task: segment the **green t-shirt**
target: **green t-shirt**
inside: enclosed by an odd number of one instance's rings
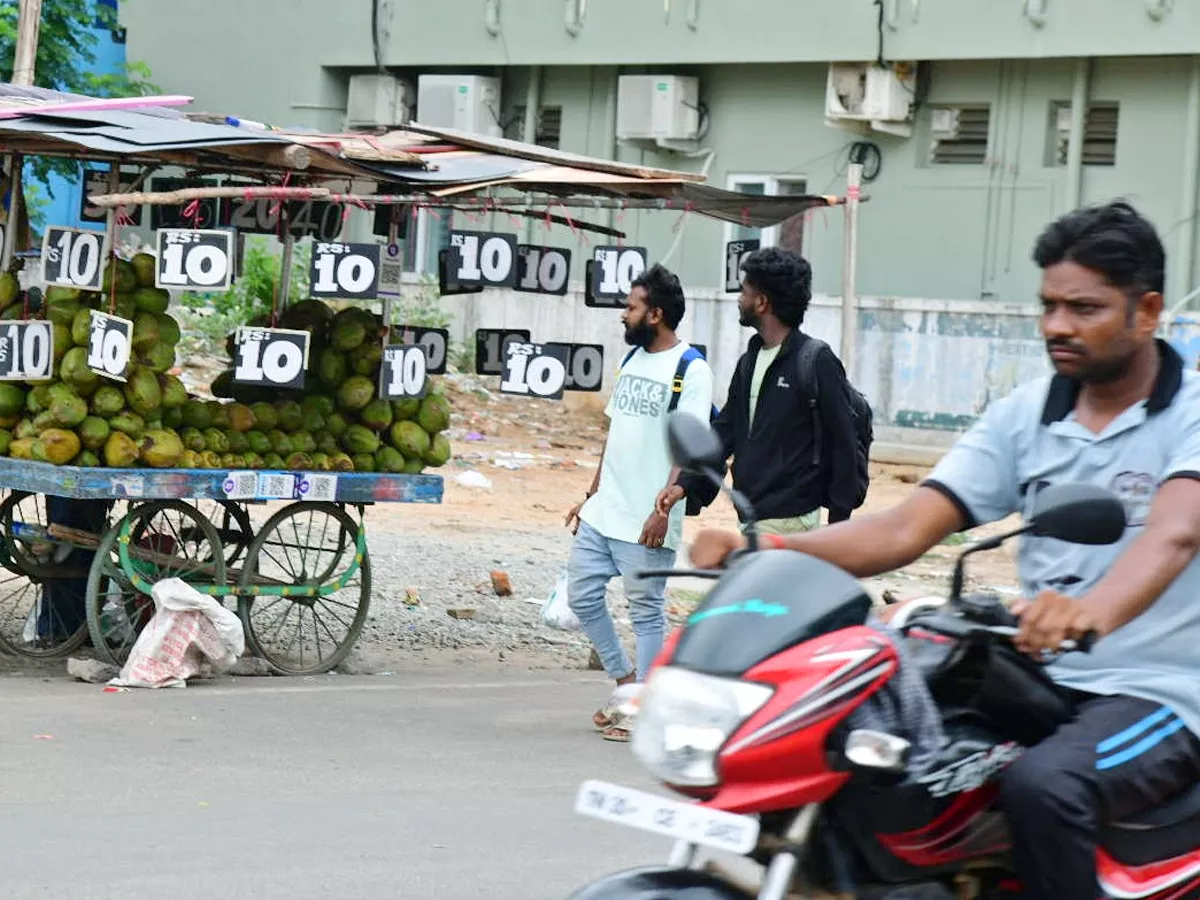
[[[761,347],[757,355],[751,381],[749,395],[749,423],[752,427],[761,387],[767,370],[778,355],[782,344],[769,349]]]

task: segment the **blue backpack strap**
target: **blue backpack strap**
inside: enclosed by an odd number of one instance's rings
[[[671,395],[668,406],[668,413],[675,411],[680,400],[687,369],[691,362],[697,359],[704,359],[703,355],[696,347],[689,346],[681,356],[671,386]]]

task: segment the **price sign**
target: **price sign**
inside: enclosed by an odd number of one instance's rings
[[[528,245],[517,245],[518,261],[517,273],[514,289],[518,291],[557,295],[565,295],[567,290],[571,256],[571,252],[565,249]]]
[[[742,275],[740,268],[742,263],[749,254],[759,249],[761,243],[757,238],[727,242],[725,257],[725,292],[737,292],[741,291]]]
[[[337,298],[360,299],[374,298],[378,294],[380,261],[380,247],[375,244],[352,244],[329,242],[316,242],[313,248],[310,269],[310,296],[314,298]]]
[[[226,201],[221,212],[221,223],[234,227],[241,233],[262,234],[279,234],[281,209],[287,212],[288,231],[297,237],[311,236],[320,241],[336,241],[341,234],[344,209],[342,205],[325,201],[288,201],[286,205],[269,198]]]
[[[395,399],[424,396],[427,381],[426,356],[425,350],[419,346],[408,346],[396,344],[384,347],[379,376],[379,395],[387,399]]]
[[[80,221],[101,223],[106,221],[107,209],[91,205],[88,198],[92,195],[111,193],[111,172],[104,170],[87,167],[84,174],[84,187],[80,199]],[[125,205],[117,208],[117,216],[124,216],[132,224],[139,227],[142,223],[143,206],[139,205]],[[120,184],[121,193],[132,191],[134,181],[132,177],[126,177],[126,173],[122,173]]]
[[[602,345],[569,343],[560,345],[567,349],[565,391],[596,392],[601,390],[604,371],[604,351]]]
[[[308,331],[241,327],[236,330],[234,382],[280,388],[297,389],[304,387],[306,370],[309,354],[311,335]]]
[[[0,325],[0,381],[41,380],[50,378],[53,362],[53,324],[45,320],[14,320]]]
[[[590,276],[590,301],[586,305],[600,307],[620,307],[632,289],[632,284],[646,269],[646,249],[641,247],[596,247],[593,256],[593,264]]]
[[[187,228],[210,229],[226,223],[222,223],[222,205],[218,199],[206,198],[175,206],[161,205],[152,205],[150,219],[152,229],[175,228]],[[218,187],[216,179],[204,179],[200,180],[164,177],[151,179],[150,190],[154,192],[168,192],[190,187]]]
[[[447,248],[438,251],[438,270],[439,290],[440,296],[480,293],[484,290],[482,286],[464,286],[457,279],[458,263],[458,250],[451,248]]]
[[[435,329],[404,325],[393,328],[393,334],[398,344],[419,346],[424,350],[426,358],[426,373],[432,375],[445,374],[448,354],[449,334],[448,329]]]
[[[516,277],[517,244],[514,235],[480,231],[450,231],[450,248],[457,251],[457,266],[454,279],[461,285],[467,287],[489,286],[494,287],[512,287]]]
[[[194,289],[202,291],[228,290],[232,282],[234,265],[233,234],[226,230],[161,229],[157,233],[157,260],[155,280],[156,287],[170,289]]]
[[[479,329],[475,333],[476,342],[475,365],[475,374],[493,376],[502,374],[509,346],[515,343],[528,342],[531,336],[529,330]]]
[[[527,342],[513,342],[508,346],[501,378],[500,392],[555,400],[562,398],[567,378],[568,347],[562,344],[539,344]]]
[[[66,285],[86,290],[99,290],[102,282],[102,270],[104,234],[100,232],[51,226],[46,228],[42,250],[42,279],[49,285]]]
[[[101,376],[120,381],[126,381],[126,371],[130,361],[133,324],[130,320],[92,310],[90,314],[89,337],[87,367]]]

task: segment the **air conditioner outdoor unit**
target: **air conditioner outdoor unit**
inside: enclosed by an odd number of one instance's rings
[[[500,125],[501,109],[501,79],[487,76],[430,74],[418,76],[417,120],[423,125],[450,128],[491,137],[503,137]]]
[[[827,124],[837,127],[869,127],[875,130],[907,136],[911,136],[911,113],[916,90],[916,66],[908,63],[894,63],[884,67],[871,63],[833,63],[828,70],[825,113]]]
[[[403,125],[410,122],[414,96],[411,83],[387,74],[361,74],[351,76],[349,81],[346,124],[349,129],[365,128],[372,129],[381,127],[388,128]]]
[[[696,77],[672,75],[622,75],[618,79],[617,136],[619,140],[693,140],[698,137],[700,125],[699,102],[699,81]]]

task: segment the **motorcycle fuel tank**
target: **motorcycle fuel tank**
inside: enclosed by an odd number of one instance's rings
[[[771,551],[749,555],[725,573],[695,612],[690,615],[673,655],[672,664],[707,674],[737,677],[775,654],[823,634],[865,623],[873,602],[860,584],[846,572],[821,560],[794,551]]]

